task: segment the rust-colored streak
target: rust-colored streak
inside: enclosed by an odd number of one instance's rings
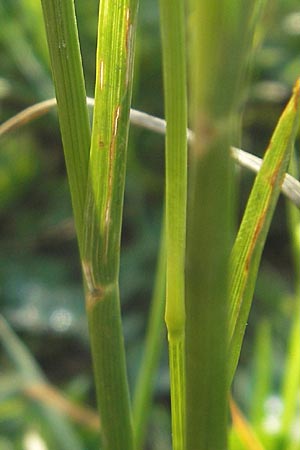
[[[266,215],[266,210],[264,210],[257,224],[256,225],[252,239],[250,249],[249,247],[247,258],[245,262],[245,271],[248,272],[252,258],[253,252],[259,236],[264,224]]]
[[[101,148],[101,149],[105,147],[105,145],[104,141],[100,138],[99,143],[99,148]]]
[[[273,171],[271,176],[269,178],[269,183],[271,187],[272,188],[273,188],[277,180],[279,171],[281,166],[282,162],[280,161],[277,166],[275,170]]]
[[[119,104],[115,110],[115,112],[113,122],[113,137],[114,139],[117,133],[118,123],[118,122],[120,115],[120,106]]]
[[[99,80],[100,90],[103,90],[104,84],[104,63],[103,59],[100,60],[99,71]]]
[[[296,82],[293,90],[294,108],[297,112],[298,109],[300,93],[300,78],[298,78]]]
[[[107,256],[108,252],[109,230],[111,211],[112,188],[113,186],[113,169],[115,157],[116,138],[118,129],[118,123],[120,115],[120,105],[118,105],[115,110],[113,118],[112,129],[112,136],[109,148],[109,157],[108,180],[108,188],[106,205],[105,210],[105,217],[104,217],[106,233],[105,234],[105,256]]]

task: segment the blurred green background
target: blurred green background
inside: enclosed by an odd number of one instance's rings
[[[52,112],[1,139],[0,162],[0,312],[9,322],[47,378],[77,404],[95,408],[95,401],[80,266],[74,231],[67,181],[56,113]],[[134,385],[143,350],[143,342],[155,269],[161,223],[164,180],[164,140],[153,133],[132,128],[130,135],[122,244],[121,273],[121,296],[130,383]],[[293,85],[300,72],[300,9],[298,0],[270,1],[257,40],[264,39],[251,65],[251,82],[243,103],[243,141],[233,143],[257,155],[262,155]],[[255,377],[253,354],[256,348],[256,335],[261,323],[271,328],[272,346],[269,398],[275,398],[282,375],[284,358],[291,319],[294,313],[293,270],[287,225],[285,201],[281,198],[275,215],[265,251],[234,390],[236,399],[246,414],[252,409],[249,400]],[[54,95],[40,4],[38,0],[3,0],[0,4],[0,110],[2,122],[26,107]],[[0,326],[1,349],[0,390],[0,449],[35,449],[29,438],[42,436],[49,446],[36,448],[62,448],[56,441],[55,433],[49,426],[49,415],[40,412],[40,403],[26,393],[17,377],[30,372],[13,358],[14,345],[6,328]],[[140,0],[140,6],[136,56],[133,107],[163,118],[163,101],[158,6],[155,0]],[[167,356],[164,352],[156,380],[155,403],[150,417],[148,441],[150,450],[170,450],[169,390]],[[93,96],[98,1],[75,0],[88,96]],[[70,420],[70,428],[83,449],[98,449],[97,433]],[[239,186],[239,214],[242,213],[253,179],[253,174],[238,170]],[[265,412],[266,420],[269,413],[268,403]],[[65,448],[75,448],[71,442]]]

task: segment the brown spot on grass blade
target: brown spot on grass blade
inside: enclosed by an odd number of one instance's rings
[[[261,168],[256,178],[232,253],[232,265],[231,270],[232,280],[230,297],[232,306],[230,316],[230,331],[231,335],[230,350],[230,368],[230,383],[237,365],[243,338],[253,297],[255,283],[264,246],[278,198],[280,185],[283,181],[299,124],[299,108],[300,80],[296,84],[291,98],[281,116],[272,137]]]
[[[112,135],[109,150],[109,157],[108,180],[108,188],[106,204],[104,217],[105,229],[105,257],[107,257],[108,252],[109,230],[110,226],[111,206],[112,197],[113,177],[113,170],[115,159],[115,155],[116,139],[118,128],[118,123],[120,115],[120,104],[115,109],[113,118],[112,129]]]
[[[86,299],[87,303],[87,307],[91,306],[91,304],[93,304],[103,299],[104,295],[104,290],[102,286],[97,284],[95,281],[94,273],[93,270],[92,263],[86,260],[82,260],[82,265],[84,277],[87,289]]]
[[[257,243],[265,221],[267,212],[268,211],[264,210],[261,215],[255,227],[253,235],[250,246],[247,253],[247,257],[245,263],[245,271],[248,272],[251,263],[252,257],[255,247]]]
[[[114,139],[117,133],[118,123],[118,122],[120,115],[120,105],[118,105],[115,110],[115,112],[113,122],[113,137]]]
[[[299,104],[300,90],[300,78],[298,78],[295,84],[293,91],[293,95],[294,107],[297,112]]]
[[[278,180],[278,175],[282,165],[282,160],[280,160],[277,165],[277,166],[274,170],[269,178],[269,183],[271,188],[273,189],[275,185]],[[284,177],[284,173],[283,173],[281,178],[283,179],[281,180],[283,183]]]
[[[198,119],[196,123],[196,134],[197,138],[193,146],[193,151],[195,156],[199,157],[203,157],[209,150],[213,143],[217,138],[217,131],[216,124],[212,122],[210,118],[203,114],[199,114]]]
[[[113,166],[115,157],[115,153],[116,139],[118,128],[118,123],[120,115],[120,106],[118,105],[115,110],[113,118],[112,129],[112,135],[109,150],[109,162],[108,181],[108,185],[109,189],[108,198],[111,198],[112,181],[113,171]]]
[[[103,59],[100,60],[99,69],[99,80],[100,90],[103,90],[104,84],[104,63]]]

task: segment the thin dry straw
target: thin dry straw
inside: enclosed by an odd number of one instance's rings
[[[25,109],[10,119],[0,125],[0,137],[13,129],[21,126],[45,114],[56,106],[56,99],[52,98],[38,103]],[[160,134],[165,134],[166,126],[165,120],[161,119],[140,111],[131,108],[130,113],[130,120],[132,124],[137,126],[142,127]],[[256,156],[235,147],[231,147],[231,154],[236,163],[242,167],[246,168],[256,173],[259,171],[262,163],[262,159]],[[295,204],[300,210],[300,182],[290,175],[286,174],[281,190],[284,195]],[[190,144],[193,139],[193,133],[191,130],[187,130],[187,137]],[[87,103],[90,107],[94,105],[94,99],[87,96]]]

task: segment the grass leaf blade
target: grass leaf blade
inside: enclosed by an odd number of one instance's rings
[[[282,115],[274,132],[264,158],[263,165],[255,180],[231,255],[230,311],[229,322],[230,350],[230,381],[231,381],[238,361],[255,285],[259,265],[263,249],[283,180],[284,174],[287,169],[299,123],[300,111],[299,104],[300,82],[298,79],[291,98]]]
[[[96,68],[95,106],[94,110],[85,215],[84,246],[82,266],[85,279],[86,295],[86,306],[89,325],[98,407],[101,418],[103,449],[108,450],[132,450],[134,446],[132,426],[121,319],[118,278],[119,274],[120,245],[128,134],[131,97],[135,30],[138,0],[121,0],[115,1],[101,0],[99,10]]]
[[[42,0],[42,4],[53,77],[57,101],[59,119],[71,196],[79,247],[81,250],[83,239],[83,222],[88,169],[90,138],[90,127],[86,99],[86,95],[76,19],[73,0]]]

